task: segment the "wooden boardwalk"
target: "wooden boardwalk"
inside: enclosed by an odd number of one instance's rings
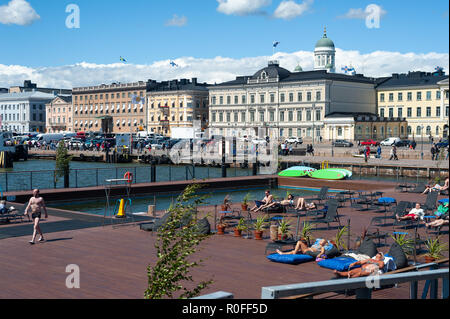
[[[27,235],[10,237],[0,240],[0,298],[41,298],[96,299],[101,298],[142,299],[147,285],[146,268],[157,261],[154,245],[158,236],[141,230],[136,226],[125,226],[117,228],[108,227],[81,227],[70,228],[70,221],[78,218],[56,211],[50,211],[49,228],[52,222],[66,222],[69,228],[47,233],[46,242],[32,246],[28,244],[32,230],[32,224],[0,225],[0,233],[10,231],[16,227],[25,227],[28,231]],[[237,299],[260,299],[261,287],[268,286],[326,280],[333,278],[332,271],[320,267],[314,262],[298,265],[289,265],[274,263],[267,260],[264,255],[265,247],[269,240],[257,241],[252,239],[234,238],[231,232],[223,236],[215,235],[202,244],[200,251],[195,255],[195,259],[205,259],[203,266],[192,270],[194,281],[213,279],[214,283],[204,294],[219,291],[232,292]],[[352,246],[365,225],[367,226],[371,218],[381,214],[372,212],[359,212],[347,207],[339,210],[343,224],[351,220]],[[402,284],[395,288],[373,292],[373,298],[390,299],[405,299],[409,297],[409,284]],[[66,289],[66,265],[77,264],[80,268],[80,289]],[[389,189],[385,195],[395,197],[400,200],[425,202],[425,195],[399,193]],[[321,228],[313,233],[315,237],[333,238],[337,229],[328,230]],[[328,293],[327,298],[355,298]],[[420,228],[420,236],[425,237],[425,230]],[[381,247],[380,251],[387,252],[390,247]],[[392,227],[388,226],[382,229],[392,232]],[[211,208],[202,208],[203,212],[211,211]],[[448,242],[448,234],[442,237]]]

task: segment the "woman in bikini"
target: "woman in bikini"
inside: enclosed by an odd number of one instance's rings
[[[39,242],[43,242],[45,240],[42,233],[39,223],[41,219],[41,213],[43,209],[46,217],[44,218],[48,218],[47,210],[43,198],[39,194],[39,190],[35,189],[33,192],[33,197],[30,198],[28,205],[25,210],[24,216],[29,214],[29,209],[31,208],[32,217],[34,224],[34,230],[33,234],[32,239],[29,243],[32,245],[35,244],[36,233],[40,234]]]
[[[328,243],[327,239],[322,239],[319,243],[310,247],[307,246],[306,242],[300,241],[302,240],[298,241],[294,250],[289,252],[283,252],[279,250],[276,251],[278,254],[283,255],[297,254],[297,253],[301,252],[301,254],[305,254],[308,252],[313,252],[311,253],[320,252],[318,256],[325,254],[325,247]]]

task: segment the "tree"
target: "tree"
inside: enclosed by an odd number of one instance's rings
[[[61,141],[58,145],[56,152],[56,167],[55,182],[57,182],[59,177],[64,177],[64,187],[69,189],[70,163],[73,157],[69,155],[66,147],[63,141]]]
[[[157,251],[158,260],[154,266],[149,265],[147,269],[148,281],[148,288],[145,292],[144,298],[151,299],[173,298],[175,293],[182,292],[179,299],[191,298],[199,295],[202,290],[206,288],[213,282],[212,280],[202,281],[190,290],[182,285],[186,282],[194,282],[193,278],[189,273],[191,269],[200,265],[204,260],[189,262],[188,258],[196,252],[198,247],[202,241],[210,236],[201,234],[197,225],[197,207],[205,202],[206,196],[200,196],[196,194],[197,190],[202,187],[198,184],[191,184],[184,191],[177,199],[176,203],[169,208],[168,214],[170,214],[166,223],[159,228],[155,247]]]

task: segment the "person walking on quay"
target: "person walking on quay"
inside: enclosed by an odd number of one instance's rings
[[[381,157],[382,151],[381,145],[378,145],[377,152],[377,158],[379,159],[383,158]]]
[[[367,145],[364,151],[364,156],[366,164],[367,163],[369,158],[370,158],[370,155],[371,151],[369,145]]]
[[[25,211],[24,215],[28,215],[30,207],[31,209],[32,217],[34,224],[34,229],[32,239],[29,243],[34,246],[37,233],[40,235],[39,242],[43,242],[45,240],[39,224],[40,223],[42,210],[43,210],[45,214],[45,218],[48,218],[47,210],[43,198],[40,196],[38,188],[33,191],[33,195],[30,199]]]
[[[435,144],[434,143],[431,147],[430,151],[431,153],[431,160],[435,160],[435,158],[437,151]]]
[[[389,160],[398,160],[396,147],[397,146],[393,145],[390,152],[390,156]]]

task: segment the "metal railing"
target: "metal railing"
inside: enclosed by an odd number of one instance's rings
[[[408,282],[410,283],[410,298],[413,299],[417,298],[417,282],[425,280],[431,284],[431,288],[430,299],[437,299],[437,280],[442,278],[442,289],[441,298],[448,298],[449,294],[449,269],[430,270],[417,272],[411,272],[396,274],[389,274],[378,276],[373,276],[374,279],[370,279],[370,277],[346,279],[344,280],[333,280],[286,285],[266,287],[262,287],[261,299],[277,299],[309,294],[317,294],[347,290],[356,290],[356,299],[370,299],[372,290],[374,286],[367,287],[374,284],[371,280],[376,280],[380,287],[398,284]],[[422,265],[425,266],[432,266],[436,264]],[[428,293],[429,284],[426,287]],[[421,296],[426,297],[426,294]]]
[[[125,167],[97,168],[87,169],[71,169],[69,175],[69,188],[79,188],[104,186],[105,180],[122,178],[127,171],[133,173],[133,184],[141,183],[162,182],[180,181],[196,179],[205,179],[218,178],[222,177],[222,172],[221,168],[213,167],[191,166],[157,165],[153,171],[151,166]],[[64,177],[57,177],[57,170],[43,170],[39,171],[26,171],[8,172],[0,173],[0,187],[4,192],[32,190],[36,188],[43,189],[55,189],[64,188]],[[227,177],[243,177],[252,175],[252,169],[227,168]]]

